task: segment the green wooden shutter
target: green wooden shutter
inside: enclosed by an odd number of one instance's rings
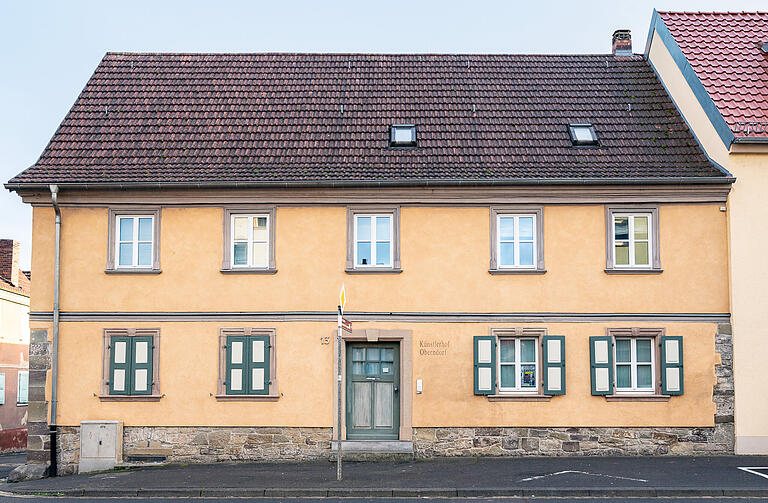
[[[131,367],[132,355],[131,338],[127,336],[111,336],[109,349],[110,351],[109,386],[109,391],[110,395],[129,395],[131,388]]]
[[[28,371],[18,371],[18,394],[17,403],[23,404],[28,403],[28,384],[29,376]]]
[[[593,395],[609,395],[613,394],[613,341],[611,336],[592,336],[589,339],[590,351],[591,391]]]
[[[151,395],[153,386],[153,336],[134,336],[130,338],[132,343],[131,354],[131,394],[138,395]]]
[[[662,388],[662,394],[669,395],[682,395],[684,388],[683,361],[683,342],[681,336],[661,336],[661,366]]]
[[[565,336],[551,335],[542,337],[543,383],[544,395],[564,395],[566,391],[565,372]]]
[[[6,404],[5,403],[5,373],[0,373],[0,405]]]
[[[492,336],[474,336],[474,395],[490,395],[495,394],[496,384],[496,338]]]
[[[248,351],[247,337],[243,336],[227,336],[227,346],[226,385],[226,394],[231,395],[242,395],[246,394],[248,383],[247,369]]]
[[[264,395],[269,394],[270,372],[270,340],[269,336],[251,336],[247,338],[248,344],[248,394]]]

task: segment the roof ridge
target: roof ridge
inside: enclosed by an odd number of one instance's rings
[[[720,15],[743,14],[751,14],[768,15],[768,11],[658,11],[659,14],[683,14],[706,15]]]
[[[111,56],[385,56],[389,57],[410,56],[437,56],[446,57],[450,56],[461,57],[473,56],[478,57],[498,56],[525,57],[593,57],[597,58],[608,57],[614,58],[613,54],[609,53],[447,53],[417,52],[401,53],[357,52],[233,52],[141,52],[119,51],[107,51],[104,57]],[[644,56],[639,53],[635,53],[631,56]]]

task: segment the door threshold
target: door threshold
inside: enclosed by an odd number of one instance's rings
[[[389,440],[346,440],[342,441],[342,452],[357,453],[376,453],[409,454],[413,453],[413,441]],[[335,453],[337,449],[337,441],[331,441],[331,451]]]

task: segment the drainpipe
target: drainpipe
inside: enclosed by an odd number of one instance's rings
[[[59,326],[60,264],[61,214],[57,199],[59,186],[51,184],[50,188],[52,203],[55,213],[55,250],[54,273],[53,313],[52,356],[52,383],[50,431],[50,454],[51,460],[50,465],[49,476],[53,477],[57,476],[57,429],[56,422],[57,400],[58,345],[58,336]]]

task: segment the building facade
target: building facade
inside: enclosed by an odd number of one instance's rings
[[[0,452],[24,450],[27,443],[27,416],[29,365],[29,337],[30,273],[19,270],[19,242],[3,238],[0,242]]]
[[[6,184],[34,206],[33,252],[36,286],[32,301],[32,348],[43,353],[55,329],[58,335],[55,417],[48,414],[54,376],[44,360],[33,378],[36,441],[44,448],[29,455],[30,461],[46,462],[47,422],[56,424],[59,473],[78,470],[82,421],[118,420],[122,461],[190,461],[327,459],[337,428],[351,450],[367,455],[383,443],[392,452],[418,457],[484,455],[618,455],[730,453],[733,446],[731,359],[726,201],[733,179],[706,158],[644,58],[632,55],[627,33],[613,39],[619,50],[606,56],[326,55],[189,55],[107,54],[38,163]],[[345,315],[353,325],[342,337],[344,420],[334,425],[336,304],[342,284],[348,297]],[[59,312],[54,311],[57,211],[60,216]]]
[[[768,279],[768,269],[762,266],[762,242],[768,210],[764,196],[768,187],[768,92],[768,13],[696,13],[654,12],[646,52],[649,61],[707,155],[736,178],[728,203],[730,286],[731,309],[734,334],[736,451],[741,454],[768,454],[768,405],[754,396],[761,396],[762,380],[758,369],[768,353],[768,342],[763,335],[765,325],[768,321],[767,299],[762,286]]]

